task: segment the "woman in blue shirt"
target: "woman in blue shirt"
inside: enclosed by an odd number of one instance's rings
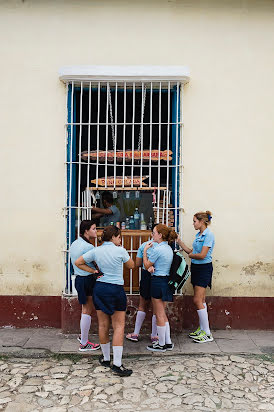
[[[152,246],[152,242],[147,243],[144,249],[143,262],[147,271],[150,267],[154,266],[154,271],[151,277],[151,295],[153,307],[153,310],[156,316],[158,341],[146,347],[151,351],[164,352],[167,350],[172,350],[174,346],[170,338],[170,328],[166,312],[166,302],[173,302],[173,295],[168,284],[168,278],[173,258],[173,251],[169,245],[171,243],[175,241],[177,237],[177,233],[173,230],[162,224],[157,224],[153,230],[153,242],[157,243],[148,259],[147,253],[148,249]]]
[[[195,230],[199,230],[193,243],[193,249],[188,248],[178,237],[177,241],[178,243],[191,259],[191,280],[194,290],[194,296],[193,301],[197,309],[199,320],[199,326],[196,331],[189,334],[189,337],[193,339],[194,342],[203,343],[214,341],[210,331],[208,318],[207,307],[205,300],[207,286],[211,287],[213,269],[212,262],[212,254],[215,242],[214,234],[208,229],[208,225],[211,223],[212,215],[210,211],[205,212],[199,212],[194,215],[193,220],[193,225]]]
[[[93,249],[76,260],[75,264],[80,268],[88,271],[89,266],[87,264],[93,261],[96,262],[103,276],[97,279],[93,291],[93,301],[97,314],[99,326],[99,335],[100,343],[103,355],[99,360],[102,366],[110,367],[110,342],[109,337],[110,319],[111,319],[113,330],[112,349],[113,347],[113,363],[112,370],[120,376],[131,376],[132,370],[123,367],[122,362],[123,345],[125,321],[125,315],[127,300],[123,287],[124,283],[123,274],[123,263],[127,269],[134,269],[134,263],[125,248],[121,247],[121,231],[115,226],[107,226],[103,231],[102,237],[103,245]]]
[[[137,252],[136,261],[136,267],[142,267],[140,285],[140,297],[139,302],[138,309],[135,322],[134,332],[126,335],[126,338],[131,341],[135,342],[139,342],[139,334],[144,320],[148,312],[150,306],[151,300],[151,273],[155,271],[153,266],[149,268],[149,271],[146,270],[143,263],[143,259],[144,249],[147,243],[151,241],[147,241],[142,243]],[[157,332],[156,317],[154,313],[152,317],[151,343],[158,341]],[[153,250],[153,245],[147,252],[148,260]],[[153,227],[154,228],[157,224],[154,224]]]
[[[72,243],[70,247],[70,256],[76,278],[75,281],[75,285],[78,295],[78,300],[82,307],[82,311],[80,324],[81,334],[78,338],[80,342],[80,351],[90,351],[100,349],[100,345],[88,341],[88,337],[91,324],[91,317],[93,306],[92,299],[93,289],[96,279],[94,275],[97,271],[95,267],[92,263],[88,265],[92,270],[92,272],[79,269],[75,264],[75,261],[82,255],[95,247],[91,243],[92,239],[96,239],[97,237],[96,223],[92,220],[83,220],[80,225],[80,237]]]

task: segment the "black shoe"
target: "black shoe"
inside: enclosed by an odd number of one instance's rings
[[[131,375],[133,371],[131,369],[127,369],[122,365],[119,367],[115,365],[113,365],[112,368],[113,372],[118,375],[122,377],[126,377]]]
[[[170,343],[172,344],[165,344],[166,350],[172,351],[174,347],[174,343]]]
[[[158,352],[165,352],[166,350],[166,345],[162,346],[158,343],[160,342],[156,342],[151,345],[149,345],[147,346],[147,350]]]
[[[105,362],[104,357],[102,354],[99,358],[99,362],[102,366],[111,368],[111,366],[110,361],[106,361]]]

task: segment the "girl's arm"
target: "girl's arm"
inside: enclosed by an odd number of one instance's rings
[[[191,249],[185,245],[183,241],[178,237],[177,237],[176,241],[179,245],[187,254],[191,253],[193,249]]]
[[[133,269],[135,267],[134,262],[131,258],[126,262],[124,264],[127,269]]]
[[[74,264],[80,269],[93,274],[96,273],[98,273],[98,270],[92,268],[87,265],[83,257],[84,256],[80,256],[75,262]]]
[[[210,249],[210,247],[204,246],[203,245],[201,252],[197,254],[189,253],[188,256],[192,259],[194,259],[201,260],[205,258],[207,254],[209,249]]]
[[[136,267],[141,267],[142,265],[142,258],[136,257]]]
[[[153,263],[152,262],[148,260],[147,255],[147,249],[152,246],[152,242],[151,242],[147,244],[144,249],[143,260],[144,265],[147,271],[151,266],[153,266]]]

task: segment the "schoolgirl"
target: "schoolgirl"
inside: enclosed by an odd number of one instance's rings
[[[188,335],[197,343],[204,343],[213,341],[213,337],[210,330],[208,317],[207,306],[205,301],[207,285],[211,288],[213,268],[212,263],[212,254],[215,243],[215,239],[213,233],[208,229],[208,225],[211,223],[212,215],[210,211],[196,213],[193,218],[193,225],[195,230],[199,230],[193,243],[193,250],[189,248],[178,238],[177,242],[188,255],[191,259],[191,280],[194,290],[194,296],[193,301],[196,307],[199,320],[199,327],[193,332]]]
[[[90,250],[94,249],[94,247],[91,243],[91,240],[96,238],[97,234],[95,221],[91,220],[83,220],[80,225],[80,237],[71,244],[70,249],[70,256],[76,278],[75,279],[75,285],[78,295],[78,300],[82,307],[80,326],[81,334],[78,338],[80,342],[79,351],[93,351],[99,349],[100,345],[88,341],[88,337],[91,324],[91,315],[93,307],[92,300],[93,289],[96,278],[91,273],[98,272],[92,263],[89,264],[89,271],[82,270],[75,265],[76,259]]]
[[[152,266],[146,271],[143,261],[144,247],[151,241],[147,241],[142,243],[137,252],[136,261],[136,267],[142,267],[140,285],[140,297],[139,302],[138,309],[135,322],[134,332],[126,335],[127,339],[134,342],[139,342],[139,335],[142,325],[147,313],[150,306],[151,300],[151,273],[154,272],[154,267]],[[154,313],[152,317],[152,321],[151,342],[153,343],[158,340],[157,333],[156,316]],[[148,259],[153,250],[153,246],[157,244],[153,243],[152,247],[147,250],[147,253]],[[153,228],[156,226],[154,224]]]
[[[175,241],[177,237],[177,233],[173,230],[162,224],[157,224],[153,230],[153,242],[158,243],[148,258],[147,252],[150,247],[152,247],[152,241],[145,245],[143,259],[145,268],[148,270],[151,266],[154,266],[154,272],[151,277],[151,293],[153,308],[156,317],[158,340],[147,347],[148,350],[158,352],[164,352],[167,350],[172,350],[174,346],[170,337],[170,327],[166,312],[166,302],[173,302],[173,295],[168,285],[168,278],[173,258],[173,252],[169,244]]]
[[[93,249],[79,258],[75,263],[78,267],[87,270],[87,264],[95,260],[103,276],[98,278],[95,284],[93,292],[93,301],[97,312],[99,327],[99,335],[100,343],[103,354],[99,359],[101,365],[112,368],[113,372],[124,377],[132,375],[132,370],[125,368],[122,364],[123,345],[125,321],[125,315],[127,300],[123,287],[124,283],[123,274],[123,263],[129,269],[134,268],[134,263],[125,249],[121,246],[121,231],[115,226],[107,226],[104,230],[102,236],[103,245]],[[112,348],[113,350],[113,365],[110,364],[110,344],[109,335],[110,321],[111,319],[113,330]]]

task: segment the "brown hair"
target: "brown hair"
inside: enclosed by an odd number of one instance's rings
[[[205,211],[207,212],[198,212],[193,216],[195,217],[200,221],[202,220],[205,224],[207,226],[211,223],[212,215],[213,214],[209,211]]]
[[[158,233],[162,234],[162,237],[163,241],[168,241],[169,244],[174,242],[177,239],[178,235],[174,230],[170,228],[163,224],[157,224],[155,227]]]
[[[94,220],[83,220],[80,225],[80,236],[83,237],[85,233],[85,231],[90,229],[92,225],[96,225],[96,221]]]
[[[114,226],[111,225],[104,228],[101,238],[101,241],[111,241],[111,240],[113,236],[116,237],[121,234],[121,230],[118,227]]]

